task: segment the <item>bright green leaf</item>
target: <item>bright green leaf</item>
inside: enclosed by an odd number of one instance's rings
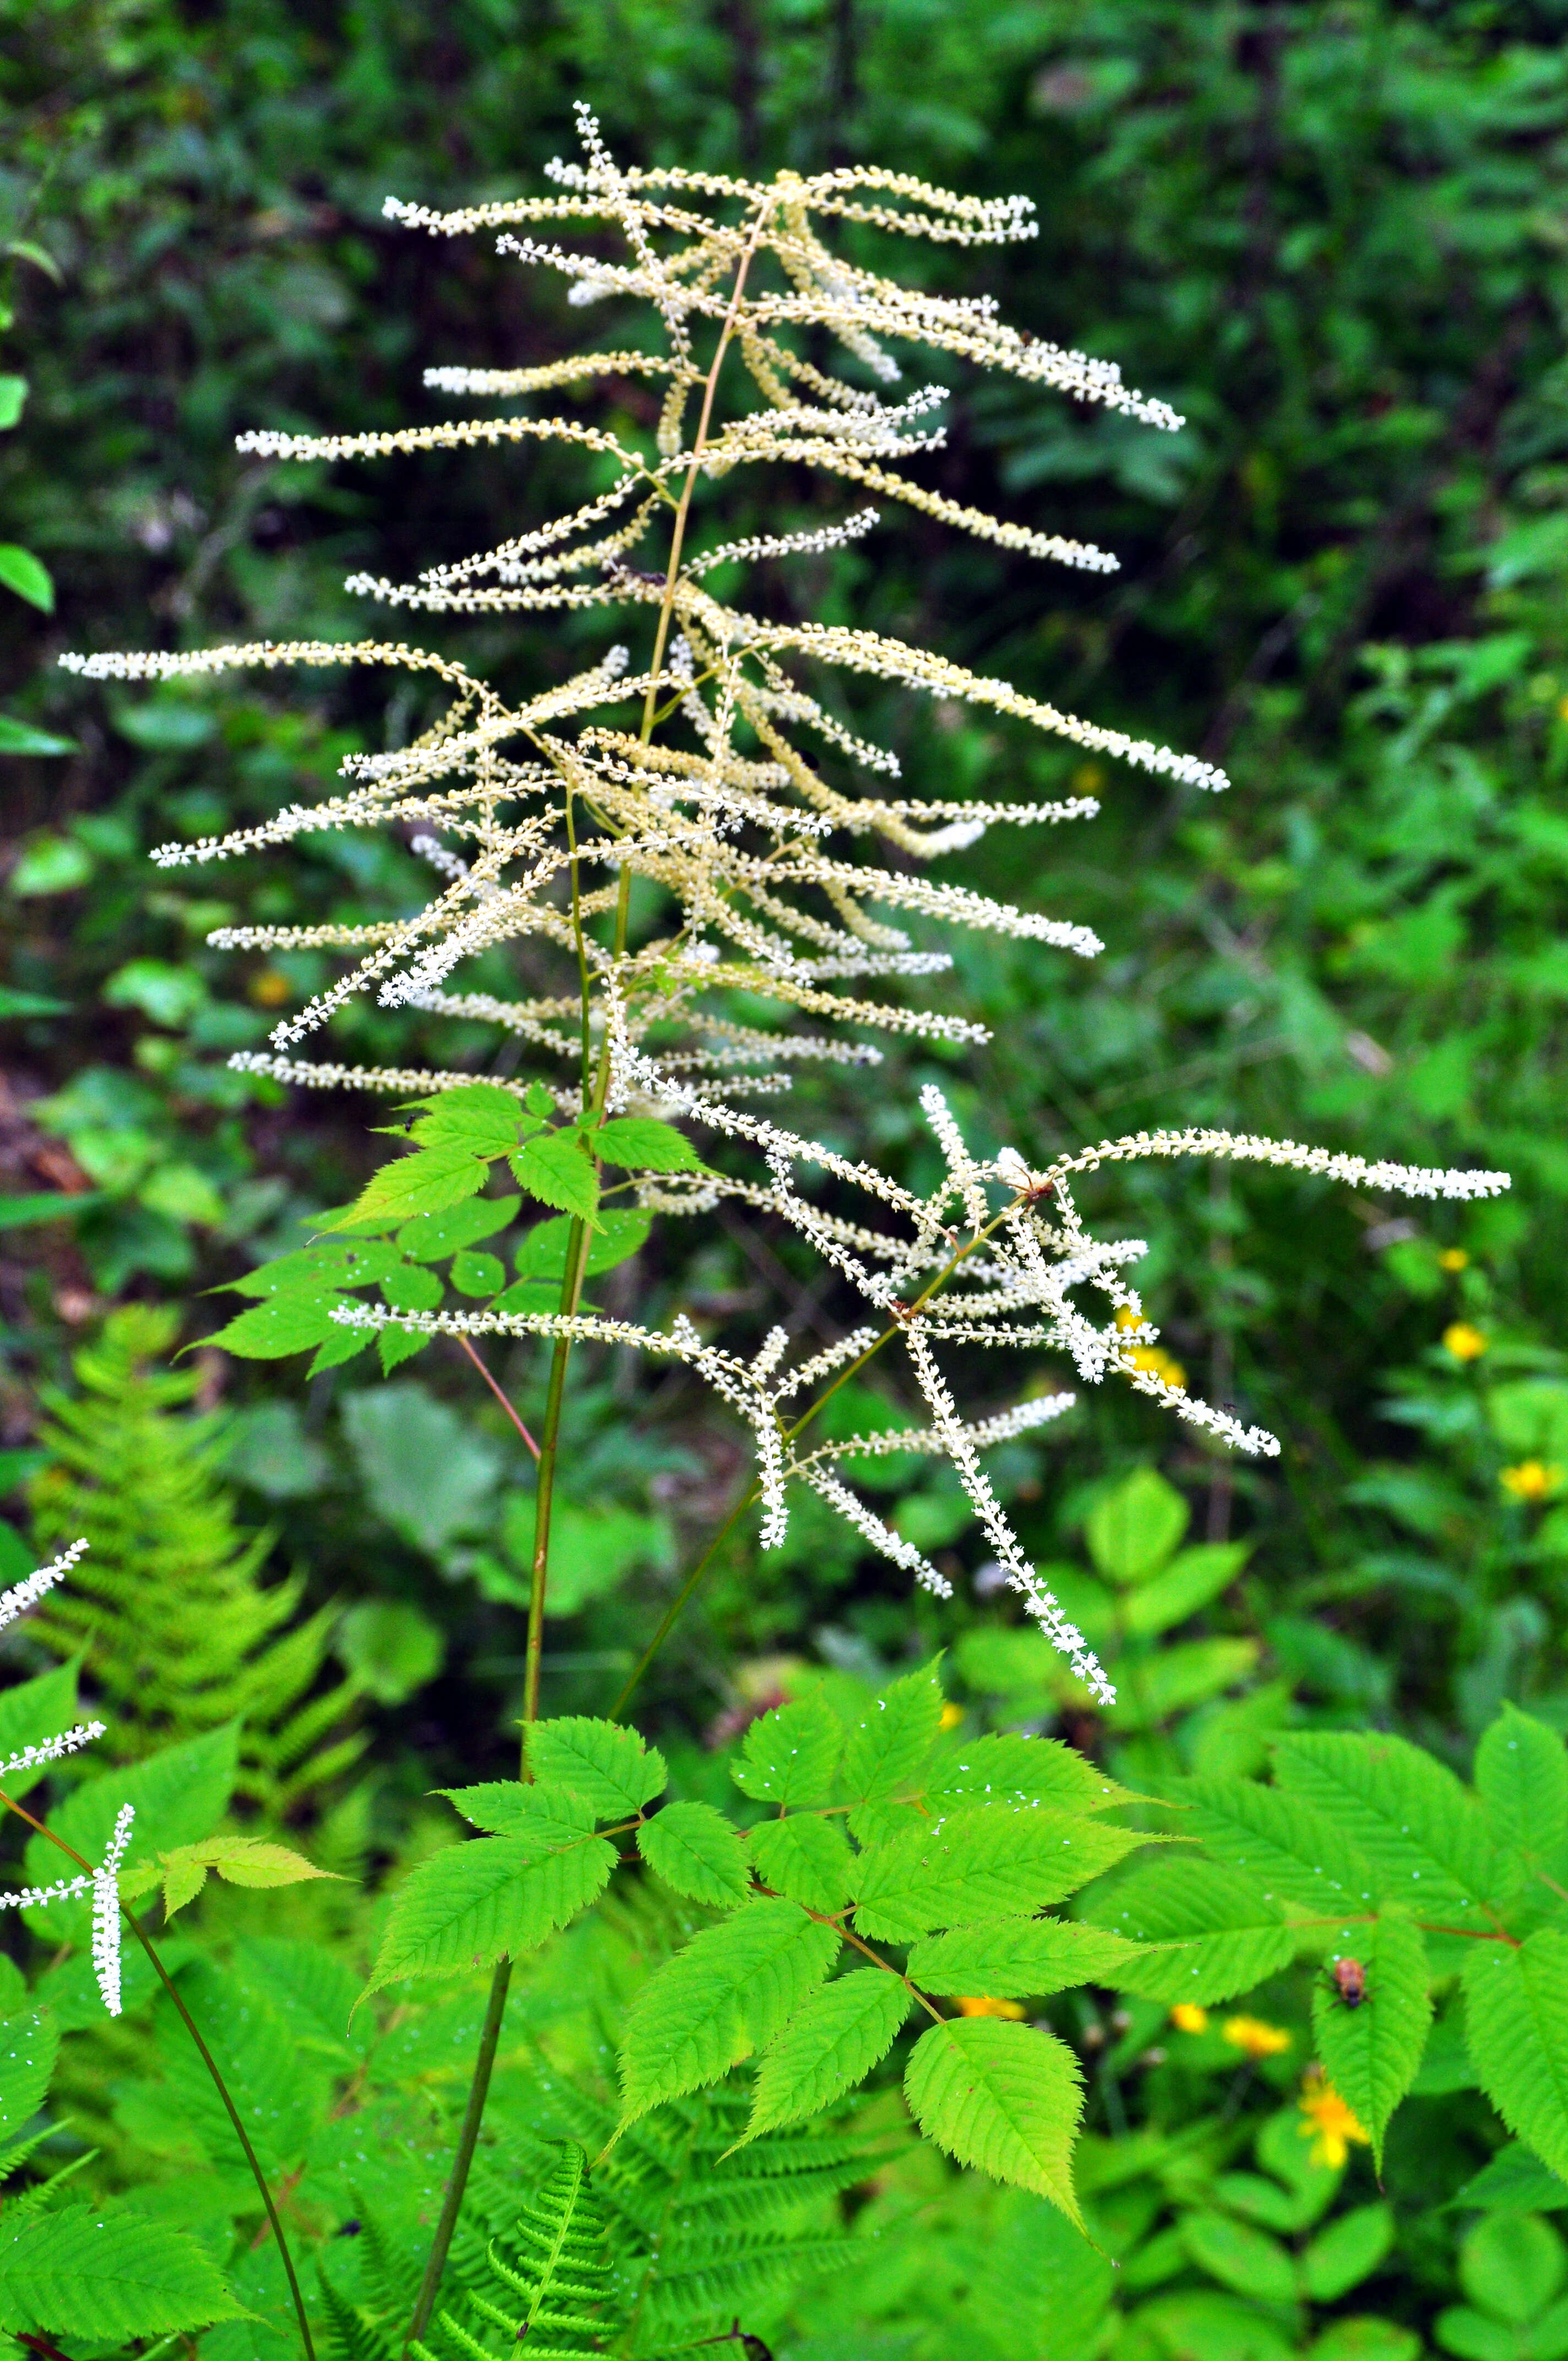
[[[338,1330],[330,1314],[336,1306],[348,1307],[352,1300],[323,1289],[321,1293],[308,1293],[302,1290],[280,1292],[243,1312],[203,1342],[243,1358],[277,1359],[331,1342]]]
[[[1245,1873],[1261,1892],[1299,1904],[1324,1918],[1373,1905],[1379,1887],[1370,1862],[1336,1818],[1293,1794],[1238,1778],[1208,1777],[1168,1782],[1165,1792],[1185,1807],[1180,1823],[1183,1831],[1201,1839],[1212,1855]]]
[[[528,1733],[529,1765],[536,1779],[567,1788],[579,1795],[599,1817],[619,1819],[634,1815],[667,1785],[668,1774],[663,1756],[654,1749],[647,1747],[636,1732],[612,1723],[586,1717],[565,1717],[534,1723]]]
[[[48,2007],[25,2011],[0,2018],[0,2140],[11,2140],[44,2103],[59,2050],[60,2026]]]
[[[623,1169],[658,1172],[701,1172],[707,1170],[688,1140],[672,1126],[653,1118],[623,1116],[608,1119],[589,1134],[594,1153],[599,1159]]]
[[[1568,2179],[1568,1934],[1542,1928],[1517,1948],[1499,1941],[1477,1941],[1471,1946],[1464,1974],[1468,2043],[1480,2081],[1506,2123],[1560,2176]]]
[[[908,1975],[922,1990],[947,1994],[975,1994],[999,1998],[1042,1996],[1090,1982],[1124,1989],[1126,1964],[1142,1957],[1140,1948],[1115,1932],[1079,1922],[1039,1919],[1010,1919],[960,1928],[915,1943],[908,1957]]]
[[[640,1852],[650,1868],[674,1891],[715,1907],[729,1908],[744,1900],[749,1884],[746,1859],[736,1829],[717,1809],[701,1802],[668,1803],[655,1817],[638,1827],[637,1839]]]
[[[1347,2006],[1329,1982],[1321,1981],[1313,1995],[1313,2025],[1317,2048],[1330,2080],[1371,2136],[1375,2164],[1380,2170],[1384,2132],[1395,2107],[1407,2093],[1420,2066],[1432,2018],[1426,1949],[1420,1929],[1407,1919],[1388,1915],[1367,1924],[1345,1926],[1333,1938],[1331,1957],[1355,1957],[1366,1970],[1366,1999],[1354,2009]]]
[[[426,1312],[437,1310],[444,1301],[444,1290],[439,1275],[424,1264],[396,1263],[380,1277],[380,1292],[389,1308],[402,1312]]]
[[[745,2056],[772,2041],[829,1971],[841,1947],[840,1938],[788,1901],[762,1899],[746,1905],[718,1926],[702,1931],[655,1971],[636,1995],[627,2019],[621,2056],[623,2122],[632,2121],[665,2100],[717,2081]]]
[[[1394,1735],[1313,1731],[1294,1733],[1274,1749],[1278,1784],[1328,1818],[1366,1855],[1377,1875],[1381,1895],[1402,1902],[1424,1916],[1441,1916],[1462,1924],[1490,1925],[1484,1905],[1497,1879],[1497,1867],[1480,1808],[1456,1777],[1431,1755]]]
[[[416,1143],[422,1151],[457,1148],[488,1160],[509,1153],[517,1147],[520,1133],[525,1134],[537,1127],[511,1091],[498,1083],[477,1082],[459,1085],[413,1104]]]
[[[1164,1953],[1137,1956],[1120,1973],[1124,1988],[1160,2001],[1207,2004],[1244,1993],[1288,1964],[1295,1953],[1295,1937],[1283,1923],[1279,1905],[1247,1877],[1212,1862],[1183,1858],[1157,1861],[1141,1864],[1089,1910],[1090,1920],[1140,1944],[1182,1946]]]
[[[916,2045],[905,2073],[905,2092],[911,2109],[925,2134],[959,2163],[1043,2195],[1082,2227],[1071,2178],[1071,2151],[1082,2103],[1081,2077],[1074,2054],[1051,2034],[1025,2024],[978,2017],[955,2019],[930,2028]]]
[[[54,605],[54,586],[48,570],[32,553],[16,544],[0,544],[0,582],[30,604],[47,613],[52,612]]]
[[[841,1775],[845,1794],[854,1804],[891,1801],[920,1791],[924,1768],[940,1732],[944,1699],[935,1664],[905,1676],[869,1706],[860,1721],[850,1729],[845,1741]]]
[[[590,1279],[620,1265],[639,1251],[647,1239],[652,1216],[641,1211],[605,1209],[598,1214],[598,1228],[590,1235],[584,1275]],[[556,1216],[538,1221],[525,1233],[515,1252],[515,1266],[521,1279],[546,1282],[558,1292],[565,1274],[572,1224],[569,1217]]]
[[[0,1760],[6,1760],[53,1737],[75,1720],[77,1712],[77,1664],[69,1662],[0,1693]],[[20,1798],[49,1773],[47,1763],[7,1773],[4,1782],[6,1794]],[[34,1563],[31,1553],[25,1553],[22,1573],[30,1571]]]
[[[1199,2268],[1225,2287],[1260,2301],[1282,2305],[1292,2304],[1296,2294],[1296,2272],[1290,2254],[1277,2240],[1256,2228],[1217,2211],[1205,2209],[1185,2215],[1180,2224],[1180,2235],[1190,2258]]]
[[[62,756],[78,751],[78,741],[60,736],[8,715],[0,714],[0,755],[28,756]]]
[[[1484,1734],[1475,1757],[1475,1784],[1493,1839],[1500,1847],[1541,1857],[1568,1841],[1568,1752],[1560,1733],[1505,1701],[1500,1716]]]
[[[563,1129],[536,1137],[510,1159],[512,1172],[524,1190],[538,1199],[595,1226],[599,1191],[598,1173],[576,1132]]]
[[[415,1262],[435,1261],[472,1246],[507,1226],[515,1219],[521,1202],[518,1195],[506,1195],[466,1202],[444,1213],[418,1216],[404,1224],[396,1234],[395,1244],[400,1252]]]
[[[1205,1543],[1182,1551],[1162,1572],[1130,1593],[1122,1607],[1123,1620],[1127,1632],[1135,1638],[1155,1637],[1198,1612],[1237,1577],[1250,1554],[1250,1543]]]
[[[1150,1839],[1146,1834],[1041,1807],[1022,1810],[994,1806],[957,1811],[865,1850],[858,1865],[857,1927],[869,1937],[904,1942],[939,1927],[1032,1911],[1065,1897]]]
[[[1336,2217],[1307,2247],[1300,2259],[1301,2282],[1308,2296],[1316,2302],[1334,2302],[1376,2271],[1391,2249],[1396,2233],[1391,2211],[1386,2204],[1370,2204]]]
[[[506,1268],[495,1255],[461,1248],[453,1257],[450,1271],[451,1285],[461,1293],[473,1298],[484,1298],[498,1295],[506,1286]]]
[[[579,1795],[554,1783],[513,1780],[480,1783],[459,1789],[437,1790],[473,1825],[488,1832],[525,1839],[532,1857],[540,1857],[554,1850],[568,1848],[593,1831],[598,1815]]]
[[[400,1221],[411,1216],[440,1213],[477,1193],[485,1183],[488,1168],[480,1159],[459,1147],[444,1147],[416,1150],[382,1167],[374,1174],[346,1213],[321,1223],[323,1229],[345,1230],[366,1223]]]
[[[840,1823],[806,1813],[760,1822],[750,1832],[746,1842],[759,1879],[769,1887],[793,1900],[830,1914],[839,1913],[850,1900],[853,1857]]]
[[[28,379],[16,374],[2,374],[0,378],[0,431],[12,429],[17,424],[22,415],[28,390]]]
[[[395,1897],[367,1993],[404,1977],[449,1975],[491,1965],[505,1953],[514,1956],[538,1948],[547,1935],[574,1917],[603,1891],[616,1861],[615,1846],[601,1838],[580,1838],[571,1849],[538,1856],[527,1839],[491,1836],[448,1848],[415,1866]]]
[[[1179,1543],[1191,1514],[1185,1499],[1152,1467],[1138,1467],[1096,1503],[1086,1521],[1086,1537],[1094,1565],[1102,1574],[1124,1587],[1146,1581],[1166,1563]]]
[[[898,1975],[869,1969],[848,1973],[812,1995],[769,2048],[760,2064],[747,2140],[782,2125],[803,2121],[859,2085],[888,2052],[914,2003],[907,1987]]]
[[[925,1774],[924,1796],[930,1808],[949,1801],[1045,1803],[1077,1813],[1094,1813],[1138,1799],[1076,1750],[1055,1739],[1009,1733],[947,1742]]]
[[[796,1809],[820,1805],[829,1800],[836,1768],[844,1741],[843,1727],[825,1701],[814,1695],[758,1718],[747,1730],[740,1759],[730,1765],[734,1783],[751,1796]]]
[[[194,2240],[139,2213],[108,2213],[82,2203],[49,2212],[11,2214],[11,2234],[0,2233],[0,2326],[16,2333],[43,2329],[106,2347],[129,2338],[194,2330],[238,2315],[242,2309],[228,2291],[217,2266]]]

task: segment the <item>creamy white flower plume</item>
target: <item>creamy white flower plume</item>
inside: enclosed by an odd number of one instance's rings
[[[103,1862],[93,1875],[93,1941],[92,1946],[94,1971],[106,2011],[112,2017],[120,2015],[122,2004],[121,1976],[120,1915],[117,1879],[119,1867],[129,1843],[135,1815],[134,1806],[126,1802],[118,1812]]]
[[[0,1630],[32,1607],[68,1573],[91,1546],[84,1537],[71,1543],[48,1565],[36,1570],[0,1595]]]

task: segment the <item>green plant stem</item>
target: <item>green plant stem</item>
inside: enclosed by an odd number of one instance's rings
[[[504,1956],[494,1971],[482,2032],[457,2147],[440,2215],[404,2346],[422,2337],[430,2321],[456,2223],[488,2093],[511,1974],[511,1960]]]
[[[282,2261],[296,2315],[306,2361],[315,2361],[314,2346],[293,2261],[274,2201],[248,2136],[222,2074],[185,2003],[170,1976],[153,1943],[128,1905],[120,1901],[119,1907],[161,1982],[194,2045],[220,2096],[258,2189]],[[90,1875],[94,1875],[92,1864],[5,1792],[0,1790],[0,1802]]]

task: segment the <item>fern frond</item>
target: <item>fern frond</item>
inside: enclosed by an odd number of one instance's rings
[[[485,2328],[499,2331],[507,2348],[526,2337],[530,2353],[544,2353],[563,2361],[592,2361],[607,2324],[603,2312],[611,2289],[604,2213],[589,2186],[587,2159],[580,2147],[560,2143],[554,2147],[554,2169],[532,2198],[488,2244],[486,2254],[492,2287],[467,2287],[457,2311],[444,2310],[438,2315],[442,2337],[466,2361],[496,2361],[496,2350],[482,2338]]]
[[[332,2361],[397,2361],[398,2343],[380,2323],[369,2317],[365,2308],[350,2302],[331,2279],[318,2257],[317,2273],[327,2316],[328,2333],[324,2344]]]

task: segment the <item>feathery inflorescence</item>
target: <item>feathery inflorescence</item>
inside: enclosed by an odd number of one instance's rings
[[[1055,826],[1093,817],[1092,796],[1034,802],[900,797],[897,758],[849,726],[819,675],[839,673],[993,713],[1200,791],[1223,790],[1223,772],[881,633],[758,611],[706,587],[717,569],[780,563],[840,547],[876,529],[883,510],[865,504],[810,531],[695,542],[694,493],[746,468],[784,465],[912,509],[1000,547],[1100,574],[1116,559],[1069,536],[1029,530],[947,500],[908,469],[942,445],[940,385],[904,387],[902,354],[934,352],[1175,432],[1178,414],[1124,384],[1115,366],[1019,333],[986,297],[938,295],[872,270],[828,241],[834,224],[967,247],[1034,236],[1028,201],[971,198],[866,167],[755,181],[690,170],[621,169],[579,107],[585,160],[550,168],[557,193],[436,213],[389,198],[388,217],[438,237],[499,231],[501,252],[565,276],[572,302],[651,305],[654,335],[519,370],[432,368],[431,391],[517,405],[558,388],[641,379],[663,390],[648,448],[576,418],[510,412],[357,436],[251,433],[240,448],[268,458],[331,462],[477,445],[573,447],[614,478],[571,511],[406,582],[357,575],[347,588],[389,609],[453,617],[600,610],[624,631],[594,664],[541,695],[511,703],[456,659],[395,641],[307,642],[61,660],[92,678],[167,679],[254,667],[359,665],[430,675],[448,699],[437,720],[403,749],[345,759],[340,793],[224,836],[162,846],[163,866],[215,863],[327,829],[398,828],[433,871],[433,891],[417,914],[369,925],[224,928],[209,940],[232,949],[337,949],[345,971],[235,1064],[291,1084],[425,1095],[470,1079],[457,1071],[353,1065],[299,1053],[356,996],[500,1029],[531,1052],[565,1116],[605,1106],[682,1117],[753,1152],[767,1176],[668,1174],[636,1185],[645,1208],[689,1218],[728,1198],[788,1220],[862,1297],[876,1323],[793,1368],[777,1333],[751,1361],[709,1345],[681,1317],[662,1332],[594,1314],[343,1312],[348,1322],[578,1336],[675,1356],[700,1372],[754,1430],[766,1544],[783,1537],[790,1482],[803,1482],[932,1589],[945,1578],[849,1488],[839,1463],[880,1445],[790,1437],[805,1393],[894,1327],[931,1422],[896,1444],[950,1458],[1009,1581],[1096,1693],[1111,1695],[1102,1672],[1021,1550],[979,1464],[983,1448],[1070,1405],[1065,1393],[979,1422],[960,1418],[938,1357],[945,1345],[1058,1348],[1090,1384],[1114,1373],[1213,1438],[1245,1452],[1276,1452],[1276,1440],[1157,1374],[1151,1327],[1124,1274],[1144,1246],[1091,1237],[1071,1194],[1077,1176],[1131,1158],[1195,1156],[1262,1162],[1413,1196],[1476,1197],[1508,1186],[1502,1173],[1429,1172],[1212,1131],[1137,1133],[1033,1170],[1015,1150],[974,1158],[938,1091],[923,1095],[947,1171],[928,1199],[736,1104],[786,1092],[801,1060],[874,1064],[876,1033],[972,1044],[984,1028],[904,991],[950,963],[901,922],[986,930],[1094,957],[1091,930],[921,873],[996,826]],[[460,987],[466,962],[524,940],[558,961],[560,989],[509,1000]],[[802,1169],[872,1201],[864,1221],[826,1209],[801,1191]],[[664,920],[633,948],[627,895],[634,876],[655,888]],[[780,1012],[776,1028],[743,1019],[759,998]],[[828,339],[850,357],[841,374],[818,361]]]

